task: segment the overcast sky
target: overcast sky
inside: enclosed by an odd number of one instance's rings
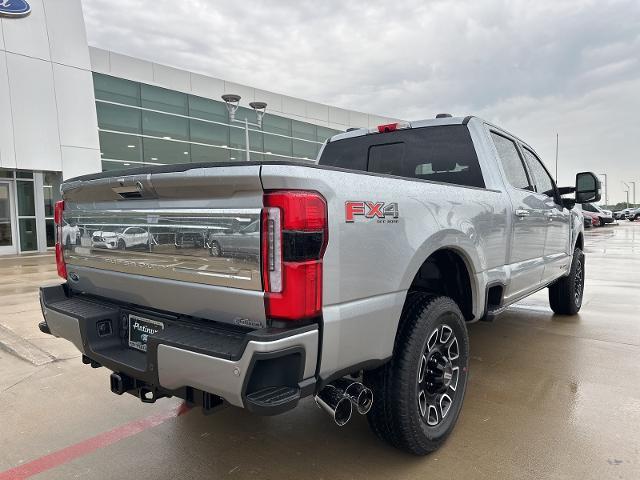
[[[509,130],[534,146],[552,173],[555,167],[556,131],[560,138],[559,184],[572,185],[575,171],[586,170],[609,174],[610,204],[625,199],[622,182],[638,181],[637,198],[640,203],[640,1],[569,0],[505,1],[422,0],[385,2],[317,0],[313,1],[82,0],[91,45],[269,90],[346,108],[411,120],[433,117],[438,111],[459,115],[476,114]]]

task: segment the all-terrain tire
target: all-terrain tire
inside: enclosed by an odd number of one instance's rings
[[[551,309],[557,314],[568,315],[574,315],[578,313],[581,307],[582,303],[584,284],[585,262],[585,256],[581,249],[575,248],[569,275],[559,279],[549,287],[549,301]]]
[[[365,372],[363,382],[374,391],[374,403],[367,417],[372,431],[381,439],[402,450],[417,455],[425,455],[440,447],[452,431],[460,412],[466,388],[469,356],[469,343],[465,320],[456,303],[451,298],[414,292],[408,298],[401,317],[396,337],[392,359],[386,364],[372,371]],[[426,400],[424,388],[430,378],[446,379],[445,367],[450,379],[439,387],[438,393],[428,394],[433,406],[437,423],[433,425],[431,403],[427,404],[426,415],[421,398]],[[437,353],[440,361],[450,363],[449,367],[437,365],[432,372],[427,362],[435,359]],[[445,394],[452,402],[443,402]],[[434,334],[436,343],[433,348],[428,347],[433,343]],[[457,348],[452,351],[454,339]],[[449,362],[446,355],[455,359]],[[438,377],[434,372],[443,374]],[[438,351],[444,349],[444,354]]]

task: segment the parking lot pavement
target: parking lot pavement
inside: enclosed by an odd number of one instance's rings
[[[108,389],[108,371],[84,366],[65,340],[41,337],[36,326],[40,320],[36,286],[56,282],[52,256],[0,260],[0,326],[51,358],[42,364],[0,350],[0,480],[23,478],[33,475],[35,479],[88,478],[96,479],[223,478],[317,478],[418,479],[434,477],[455,478],[640,478],[640,223],[623,222],[619,225],[586,231],[587,274],[583,309],[576,317],[553,316],[544,290],[508,310],[493,322],[470,325],[472,359],[467,394],[459,423],[444,447],[428,457],[415,459],[376,440],[360,415],[340,429],[309,398],[293,411],[274,417],[256,417],[233,407],[205,417],[197,409],[185,413],[174,398],[147,405],[130,396],[115,397]]]

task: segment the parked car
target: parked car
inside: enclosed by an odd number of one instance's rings
[[[613,215],[611,211],[602,209],[597,205],[590,203],[586,203],[581,205],[583,211],[586,211],[595,215],[597,219],[598,226],[603,226],[608,223],[612,223],[614,220]]]
[[[147,220],[152,231],[177,229],[189,219],[189,228],[210,232],[211,218],[228,215],[250,219],[255,230],[221,239],[220,248],[259,253],[242,262],[214,261],[200,249],[180,252],[155,250],[141,259],[102,252],[67,244],[56,245],[58,273],[70,282],[41,289],[42,331],[68,339],[81,351],[84,363],[111,369],[110,388],[116,394],[131,393],[149,404],[165,396],[181,397],[209,412],[226,402],[259,415],[274,415],[294,408],[303,397],[312,396],[339,426],[348,422],[353,410],[366,415],[374,433],[396,447],[420,456],[438,448],[452,431],[462,407],[470,366],[468,322],[491,319],[510,305],[546,287],[551,308],[556,314],[575,315],[581,308],[585,274],[583,220],[574,204],[600,200],[600,182],[592,172],[577,173],[575,187],[558,188],[532,147],[514,135],[477,117],[447,118],[393,124],[336,134],[324,144],[317,164],[271,161],[171,165],[89,175],[62,184],[63,201],[56,204],[56,222],[89,219],[113,226],[128,216]],[[140,184],[136,198],[114,195],[113,188]]]
[[[615,220],[619,220],[626,219],[628,214],[631,209],[630,208],[626,208],[626,209],[615,211],[613,214]]]
[[[115,249],[123,250],[129,248],[143,246],[148,246],[149,242],[149,235],[148,231],[140,227],[124,227],[115,229],[110,231],[104,230],[97,230],[92,233],[91,239],[92,247],[98,248]]]
[[[637,208],[633,209],[629,209],[629,210],[627,214],[627,219],[630,221],[634,221],[639,219],[640,217],[640,208]]]
[[[237,231],[229,230],[210,233],[207,243],[210,255],[217,257],[224,255],[248,255],[259,256],[260,252],[260,245],[259,241],[260,235],[260,220],[254,220],[249,224],[241,228]]]
[[[598,214],[589,211],[583,210],[582,209],[582,213],[585,218],[588,218],[591,223],[593,227],[598,227],[603,225]]]

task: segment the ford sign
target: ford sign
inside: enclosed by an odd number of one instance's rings
[[[28,15],[30,13],[31,9],[30,5],[28,4],[26,0],[0,0],[0,16],[11,17],[20,17]]]

